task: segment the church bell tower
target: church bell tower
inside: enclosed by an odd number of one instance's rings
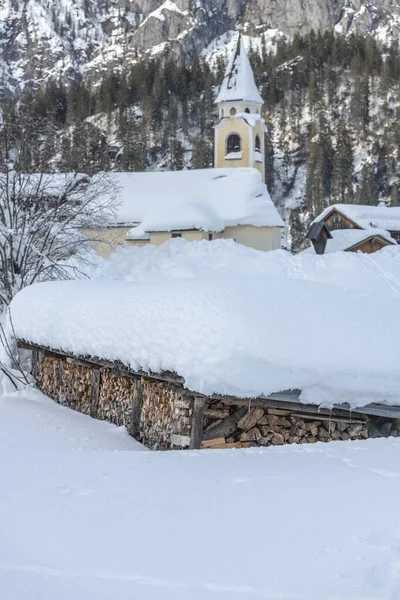
[[[219,120],[215,127],[215,168],[242,167],[254,167],[260,171],[263,182],[265,178],[265,146],[264,135],[266,131],[265,123],[261,116],[263,101],[256,86],[252,69],[246,52],[241,34],[239,33],[236,48],[229,62],[219,94],[216,100],[218,106]]]

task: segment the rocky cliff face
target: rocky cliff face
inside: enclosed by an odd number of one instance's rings
[[[374,35],[384,43],[400,37],[400,8],[398,0],[376,0],[372,3],[365,0],[87,0],[3,0],[0,10],[0,89],[10,94],[17,93],[26,86],[37,85],[49,78],[66,80],[83,76],[95,81],[107,70],[120,69],[145,55],[170,55],[179,60],[205,51],[212,42],[215,50],[219,38],[232,30],[239,21],[250,36],[259,38],[279,34],[292,37],[297,33],[304,34],[312,30],[335,29],[338,33],[347,34],[353,31]]]

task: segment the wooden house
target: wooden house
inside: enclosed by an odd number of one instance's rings
[[[380,250],[386,246],[400,243],[400,207],[356,205],[337,204],[329,207],[318,216],[312,224],[307,236],[312,242],[317,254],[328,252],[342,251],[371,253]],[[327,238],[325,229],[317,226],[323,224],[332,236]]]

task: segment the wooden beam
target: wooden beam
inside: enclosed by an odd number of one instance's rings
[[[58,363],[57,383],[58,387],[58,399],[59,401],[62,395],[62,391],[64,382],[64,367],[63,360],[59,358]]]
[[[358,413],[364,415],[384,416],[390,418],[399,418],[399,408],[373,404],[352,410],[345,408],[338,404],[331,410],[320,408],[316,405],[306,404],[296,401],[300,394],[299,389],[276,394],[272,394],[268,397],[261,396],[248,399],[215,394],[209,397],[196,393],[196,397],[203,397],[208,401],[213,400],[228,406],[237,406],[242,407],[246,405],[251,407],[272,408],[299,412],[304,413],[317,413],[320,418],[327,418],[337,416],[349,418],[350,414]],[[21,340],[17,340],[18,347],[33,351],[38,350],[42,356],[49,356],[54,358],[67,357],[75,364],[92,368],[107,368],[115,375],[139,380],[143,377],[149,380],[166,383],[186,396],[193,397],[193,393],[185,387],[185,380],[173,372],[149,373],[142,371],[133,371],[118,361],[108,361],[95,357],[72,357],[70,353],[45,347]]]
[[[39,358],[40,354],[38,349],[32,351],[31,373],[35,380],[36,380],[38,376],[39,364]]]
[[[140,432],[140,426],[141,414],[143,402],[143,385],[142,381],[138,379],[134,383],[132,398],[132,406],[131,404],[132,415],[130,433],[130,435],[136,439],[138,439]]]
[[[230,397],[213,396],[212,398],[221,400],[224,404],[232,406],[243,406],[245,403],[249,408],[260,407],[266,410],[270,408],[276,409],[289,410],[292,412],[301,413],[309,413],[318,414],[319,418],[325,420],[330,416],[341,416],[349,418],[350,416],[350,411],[335,408],[331,410],[324,408],[319,409],[316,405],[309,405],[298,402],[290,402],[283,400],[278,400],[262,397],[250,399],[245,399]]]
[[[190,443],[189,448],[192,449],[200,449],[203,434],[204,412],[205,412],[206,398],[202,397],[195,397],[193,401],[193,411],[191,429]]]
[[[203,436],[203,440],[210,440],[214,438],[225,438],[233,433],[237,429],[237,424],[240,420],[248,411],[248,407],[243,407],[238,409],[235,413],[226,418],[217,424],[213,425],[204,432]]]
[[[101,374],[100,369],[93,369],[92,373],[91,392],[91,403],[90,414],[92,418],[97,418],[99,401],[100,390]]]
[[[75,356],[65,351],[42,346],[29,342],[17,340],[17,344],[19,348],[31,350],[39,349],[44,355],[55,358],[65,357],[71,359],[73,364],[92,368],[99,367],[106,368],[113,372],[116,376],[122,376],[135,379],[143,377],[149,379],[172,384],[184,388],[185,380],[177,375],[176,373],[168,372],[157,374],[145,372],[141,370],[135,371],[131,370],[119,361],[111,361],[90,356]]]

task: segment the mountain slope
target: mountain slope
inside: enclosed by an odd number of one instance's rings
[[[291,38],[296,34],[305,35],[311,30],[327,30],[345,34],[352,32],[373,35],[385,44],[400,38],[400,8],[396,0],[377,0],[373,3],[362,0],[258,0],[116,0],[3,0],[0,10],[0,90],[12,94],[49,79],[66,81],[84,76],[95,82],[104,71],[119,70],[128,66],[144,55],[170,55],[178,59],[190,58],[201,53],[209,44],[235,27],[239,21],[248,34],[254,37],[267,36],[279,33]]]

